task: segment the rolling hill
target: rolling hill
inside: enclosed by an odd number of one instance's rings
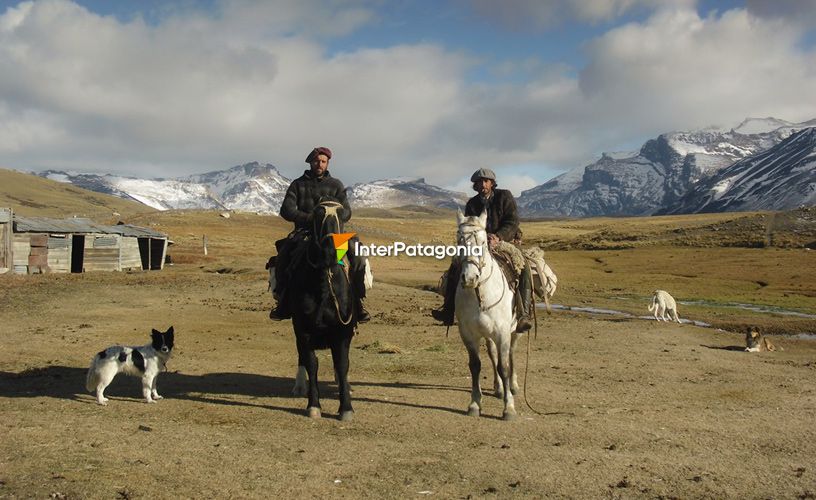
[[[0,168],[0,207],[10,207],[16,214],[35,217],[49,217],[62,218],[75,216],[89,218],[103,222],[113,220],[120,216],[127,216],[156,211],[141,203],[91,191],[68,184],[58,182],[35,175]]]

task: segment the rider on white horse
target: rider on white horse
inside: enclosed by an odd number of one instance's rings
[[[465,208],[465,216],[478,216],[487,211],[487,230],[490,249],[494,248],[501,242],[508,242],[503,248],[519,255],[513,255],[513,261],[524,262],[516,292],[516,300],[520,305],[521,312],[516,331],[520,333],[528,331],[532,326],[531,308],[532,304],[532,281],[530,268],[519,249],[511,243],[519,244],[521,239],[517,206],[510,190],[497,189],[496,175],[491,169],[481,168],[472,175],[473,188],[478,194],[468,201]],[[455,295],[461,272],[459,259],[454,258],[448,271],[447,285],[445,291],[443,307],[432,311],[432,316],[445,325],[452,325],[454,321],[455,303]]]

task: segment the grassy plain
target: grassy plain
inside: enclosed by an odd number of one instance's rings
[[[816,315],[816,253],[805,248],[816,241],[812,210],[779,214],[727,214],[654,218],[525,221],[526,242],[543,246],[560,282],[554,302],[573,309],[540,316],[538,338],[522,339],[517,356],[525,390],[517,396],[518,421],[501,422],[501,402],[489,396],[492,377],[483,369],[484,418],[468,418],[469,384],[468,359],[454,327],[449,335],[427,315],[441,300],[431,289],[448,263],[434,259],[372,258],[376,282],[367,303],[374,317],[354,338],[351,365],[355,420],[346,424],[333,418],[337,406],[329,355],[319,355],[325,418],[316,422],[305,417],[305,399],[289,396],[296,360],[290,322],[269,322],[264,262],[289,226],[273,216],[192,211],[129,213],[124,221],[169,233],[173,265],[159,272],[0,277],[0,498],[24,498],[381,497],[502,498],[812,498],[816,493],[816,382],[816,342],[794,334],[816,333],[816,319],[781,312]],[[111,344],[145,344],[150,329],[170,326],[177,328],[177,349],[158,385],[165,399],[154,405],[141,403],[136,380],[119,379],[110,387],[111,405],[101,408],[84,389],[85,370],[92,354]],[[452,242],[455,225],[453,213],[409,208],[357,211],[348,230],[359,232],[365,242]],[[710,328],[642,319],[654,288],[668,289],[680,302],[680,317],[713,324]],[[783,351],[758,354],[743,353],[743,325],[763,325]],[[613,309],[633,316],[578,313],[578,307]],[[736,303],[778,308],[777,312],[754,312],[736,307]],[[208,255],[201,248],[206,234]]]

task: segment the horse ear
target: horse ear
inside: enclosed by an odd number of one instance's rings
[[[487,218],[487,212],[485,209],[478,218],[480,225],[484,228],[486,228]]]
[[[457,208],[457,221],[458,225],[460,225],[465,221],[465,217],[463,213],[460,208]]]

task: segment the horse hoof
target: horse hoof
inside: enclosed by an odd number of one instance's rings
[[[478,407],[472,407],[468,409],[467,415],[471,417],[479,417],[480,415],[480,411]]]
[[[354,411],[345,411],[340,413],[340,421],[345,422],[349,422],[353,420]]]
[[[309,407],[308,410],[308,416],[313,419],[320,419],[321,417],[321,409],[317,407]]]
[[[516,413],[506,412],[504,412],[502,418],[505,421],[511,421],[516,419]]]

